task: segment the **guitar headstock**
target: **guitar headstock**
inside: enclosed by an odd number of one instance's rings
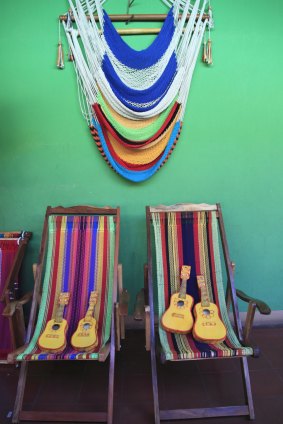
[[[181,269],[181,273],[180,278],[183,280],[188,280],[190,277],[191,270],[191,266],[185,265],[183,265]]]
[[[199,289],[205,288],[205,280],[203,275],[197,275],[197,282]]]
[[[59,296],[59,300],[58,301],[59,305],[68,305],[70,297],[70,293],[68,292],[61,292]]]
[[[98,293],[97,291],[92,291],[90,295],[89,302],[90,305],[95,305],[97,303]]]

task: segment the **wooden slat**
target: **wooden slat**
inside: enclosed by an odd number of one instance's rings
[[[197,211],[217,211],[217,205],[215,204],[209,205],[211,204],[203,204],[183,203],[179,203],[181,204],[176,204],[168,206],[164,205],[152,206],[149,207],[150,212],[181,212],[186,211],[190,212]]]
[[[79,206],[75,206],[67,207],[59,206],[52,208],[53,207],[48,207],[48,215],[57,214],[84,214],[91,215],[89,214],[109,215],[116,215],[117,213],[117,208],[109,207],[111,206],[100,207],[85,205],[80,206],[79,204]]]
[[[163,22],[166,18],[169,15],[165,14],[110,14],[109,17],[110,18],[112,22]],[[67,21],[67,15],[60,15],[59,18],[60,21]],[[209,19],[211,19],[210,18],[209,14],[204,14],[202,18],[202,20]],[[97,15],[93,15],[96,22],[100,21],[99,20]],[[186,20],[190,19],[190,14],[187,14]],[[71,18],[73,22],[75,21],[72,15]],[[87,14],[87,20],[90,20],[90,18]],[[182,15],[180,13],[179,18],[180,19]],[[199,18],[199,14],[198,13],[197,18]]]
[[[72,412],[68,411],[64,412],[60,411],[30,411],[22,410],[19,417],[23,421],[36,421],[38,422],[43,421],[47,421],[76,422],[107,422],[107,412]]]
[[[160,410],[160,419],[163,420],[192,419],[197,418],[213,417],[234,416],[249,415],[249,409],[247,405],[241,405],[239,406],[232,406],[209,408],[182,409],[170,410]]]

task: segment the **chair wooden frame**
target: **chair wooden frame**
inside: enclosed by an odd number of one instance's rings
[[[9,273],[4,285],[2,292],[0,295],[0,301],[4,303],[5,307],[2,314],[9,320],[9,324],[12,341],[13,350],[23,345],[25,338],[25,332],[26,334],[23,309],[23,305],[29,302],[32,297],[32,292],[27,293],[20,298],[21,299],[10,300],[10,293],[18,277],[26,250],[28,244],[32,236],[32,232],[23,231],[21,236],[18,242],[19,246]],[[8,360],[0,360],[0,364],[6,364]]]
[[[83,412],[61,411],[37,411],[23,410],[23,401],[28,369],[28,361],[22,361],[21,366],[19,380],[12,420],[13,424],[22,421],[65,421],[74,422],[78,421],[89,422],[105,422],[112,424],[113,418],[114,373],[115,369],[115,350],[120,350],[120,345],[121,323],[119,317],[125,313],[125,305],[121,314],[119,311],[120,307],[117,301],[118,285],[118,277],[119,281],[120,294],[122,291],[122,267],[118,264],[120,225],[120,208],[105,207],[101,208],[89,206],[75,206],[67,208],[60,206],[53,208],[48,206],[46,211],[42,235],[38,264],[34,266],[35,280],[35,285],[29,323],[27,333],[26,344],[9,356],[9,361],[14,362],[16,357],[19,353],[23,352],[31,339],[35,327],[37,311],[40,303],[41,295],[41,286],[43,266],[47,245],[48,217],[53,214],[88,215],[113,215],[116,223],[116,231],[114,261],[113,292],[113,300],[110,339],[109,343],[105,347],[103,354],[99,354],[99,361],[105,361],[110,353],[109,367],[108,404],[107,412]]]
[[[215,210],[217,213],[226,269],[228,278],[226,300],[227,298],[227,306],[232,306],[233,315],[236,333],[240,341],[243,345],[247,345],[248,340],[253,321],[255,308],[258,308],[259,312],[263,314],[268,314],[271,312],[269,307],[263,302],[257,299],[252,298],[239,291],[236,291],[234,283],[234,266],[230,259],[223,219],[220,204],[213,205],[201,204],[177,204],[179,205],[168,206],[146,207],[148,263],[145,267],[145,318],[146,340],[146,347],[151,353],[152,383],[153,391],[155,424],[159,424],[161,420],[168,420],[189,419],[213,417],[232,416],[247,415],[252,421],[255,417],[248,365],[247,357],[235,358],[228,358],[240,360],[241,364],[242,377],[246,402],[244,405],[236,405],[232,406],[186,409],[160,410],[159,403],[156,359],[155,326],[153,290],[152,273],[152,256],[150,224],[151,220],[151,212],[204,211]],[[249,303],[249,307],[245,326],[243,331],[237,303],[237,296]],[[258,355],[258,349],[254,349],[255,355]],[[221,359],[229,359],[227,358],[218,358]]]

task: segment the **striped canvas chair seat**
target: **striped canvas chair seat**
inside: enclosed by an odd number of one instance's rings
[[[25,248],[31,236],[31,233],[14,231],[12,232],[0,232],[0,315],[0,361],[6,361],[8,353],[9,353],[17,347],[17,341],[14,332],[13,323],[14,325],[13,318],[9,319],[5,316],[3,316],[3,312],[7,304],[19,298],[19,287],[18,274],[24,255]],[[18,326],[21,320],[19,316]],[[22,327],[25,325],[21,322]]]
[[[43,282],[41,302],[34,334],[24,352],[17,356],[17,361],[52,360],[95,360],[100,358],[100,352],[109,340],[111,323],[115,240],[115,224],[113,216],[79,215],[50,215],[48,219],[48,241],[46,257],[45,271]],[[68,324],[66,349],[59,353],[43,352],[38,345],[38,340],[45,328],[48,321],[55,317],[58,301],[58,297],[61,292],[70,292],[70,299],[68,304],[64,309],[64,317]],[[77,328],[78,323],[86,314],[91,291],[98,291],[98,298],[94,314],[97,321],[98,345],[91,351],[87,353],[74,350],[70,343],[71,337]]]
[[[155,290],[157,290],[159,326],[159,334],[162,350],[162,356],[164,360],[183,360],[219,357],[238,357],[252,355],[253,349],[242,345],[239,341],[230,322],[225,301],[223,278],[221,263],[220,236],[218,230],[217,211],[202,211],[200,212],[151,212],[151,230],[153,234],[152,240],[153,246],[153,270]],[[191,276],[187,283],[187,293],[193,297],[195,305],[200,299],[196,276],[202,274],[205,278],[209,300],[218,306],[221,318],[226,327],[227,337],[223,342],[215,344],[203,343],[194,339],[191,333],[185,335],[167,332],[161,327],[160,322],[163,313],[169,306],[171,294],[178,292],[180,288],[180,272],[182,265],[191,265]]]
[[[21,233],[0,233],[0,295],[2,295],[5,286],[6,280],[12,268],[13,263],[15,259],[19,246],[17,239],[21,237]],[[10,324],[8,319],[2,315],[4,309],[6,305],[5,302],[0,302],[0,360],[6,359],[8,353],[12,351],[13,347],[12,338],[10,330]],[[15,240],[7,240],[7,238],[12,238]]]

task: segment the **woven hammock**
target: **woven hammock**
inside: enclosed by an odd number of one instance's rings
[[[125,178],[135,182],[141,182],[151,177],[167,160],[176,144],[181,128],[192,77],[205,29],[208,24],[207,20],[201,21],[207,6],[207,0],[197,0],[192,6],[189,1],[177,0],[170,5],[170,9],[159,34],[148,48],[138,51],[127,45],[116,30],[106,12],[102,8],[100,0],[96,0],[91,4],[86,0],[68,0],[76,26],[72,25],[71,19],[67,19],[67,24],[63,23],[67,39],[74,58],[74,64],[78,80],[82,111],[87,120],[98,148],[109,165],[119,174]],[[100,28],[93,18],[94,7],[97,12]],[[191,11],[190,18],[186,24],[187,11]],[[86,9],[90,18],[88,22],[85,13]],[[77,41],[80,33],[81,42]]]

